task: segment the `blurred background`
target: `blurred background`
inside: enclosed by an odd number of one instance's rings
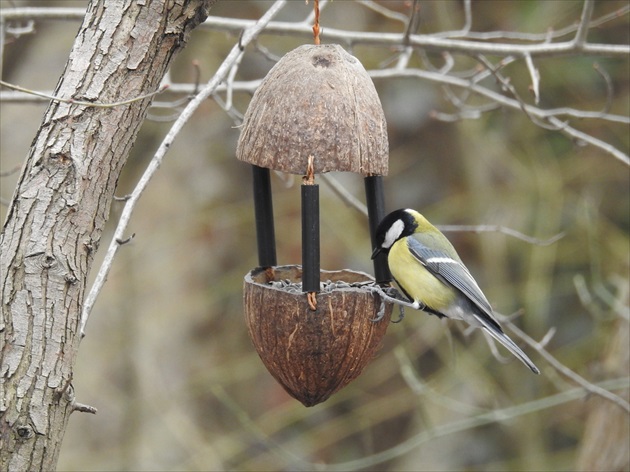
[[[514,359],[497,360],[479,332],[409,310],[403,323],[390,325],[380,352],[362,376],[324,403],[308,409],[287,395],[264,368],[247,335],[242,306],[243,276],[257,265],[250,168],[234,158],[240,113],[245,111],[252,94],[236,92],[229,114],[215,100],[207,100],[181,132],[135,210],[128,232],[136,237],[120,250],[92,314],[81,347],[73,381],[78,401],[98,408],[97,416],[75,413],[69,422],[58,470],[378,470],[628,470],[628,410],[587,392],[550,362],[507,330],[543,371],[536,377]],[[549,245],[532,244],[496,231],[447,233],[496,310],[538,341],[555,329],[545,348],[563,367],[627,400],[629,368],[630,173],[627,165],[604,151],[537,125],[521,111],[498,107],[471,119],[459,119],[448,95],[454,91],[419,78],[374,79],[388,122],[391,167],[385,180],[387,209],[415,207],[437,225],[500,225],[544,241],[562,233],[564,237]],[[624,116],[626,121],[569,118],[570,125],[629,153],[629,57],[538,57],[541,109],[565,107]],[[8,22],[2,53],[2,80],[35,90],[54,90],[81,22],[74,18]],[[321,182],[322,268],[372,271],[366,216],[339,198],[325,182]],[[482,1],[472,3],[472,31],[541,34],[577,25],[584,2]],[[4,220],[19,173],[47,102],[0,101],[0,217]],[[335,0],[321,11],[322,42],[327,42],[325,29],[401,33],[413,1],[362,2]],[[238,38],[238,33],[199,27],[171,69],[173,83],[207,83]],[[272,180],[279,264],[299,264],[301,256],[299,179],[274,173]],[[130,193],[168,130],[179,109],[153,108],[118,183],[118,197]],[[260,80],[284,53],[313,39],[265,33],[245,54],[236,81]],[[596,2],[593,18],[611,17],[589,31],[589,43],[629,44],[628,1]],[[462,29],[465,19],[462,1],[420,1],[418,33],[431,34]],[[273,4],[267,1],[219,1],[211,16],[257,19]],[[358,45],[351,49],[369,71],[390,66],[398,57],[392,47]],[[527,103],[531,103],[529,72],[520,59],[502,70]],[[87,2],[79,1],[1,1],[3,9],[31,6],[86,8]],[[276,20],[301,23],[313,9],[302,1],[290,1]],[[91,274],[95,276],[124,203],[116,201]],[[442,67],[446,59],[440,53],[415,54],[410,59],[410,68]],[[363,181],[358,175],[332,175],[350,193],[364,202]],[[471,58],[459,55],[453,75],[462,75],[480,65]],[[155,98],[162,104],[184,97],[171,93]],[[501,91],[491,76],[484,84]]]

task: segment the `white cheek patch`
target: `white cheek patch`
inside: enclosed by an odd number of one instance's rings
[[[385,236],[384,243],[383,241],[382,247],[389,248],[398,240],[404,229],[404,225],[403,221],[399,219],[395,221],[387,232]]]

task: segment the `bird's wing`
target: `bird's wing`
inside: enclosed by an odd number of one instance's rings
[[[461,261],[454,259],[444,252],[428,248],[415,238],[411,237],[407,239],[411,254],[434,275],[441,280],[457,289],[475,305],[478,310],[473,310],[473,315],[485,331],[504,346],[535,373],[540,374],[539,370],[523,351],[507,336],[494,318],[491,306],[471,274]]]
[[[415,238],[411,237],[408,240],[410,252],[433,274],[458,290],[472,302],[483,312],[487,314],[492,318],[492,309],[490,304],[474,279],[464,264],[459,261],[454,259],[444,252],[439,250],[430,249]]]

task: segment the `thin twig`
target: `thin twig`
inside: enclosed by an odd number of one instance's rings
[[[604,79],[606,86],[607,93],[606,96],[606,102],[604,107],[601,113],[604,115],[608,114],[612,106],[614,91],[613,82],[610,76],[605,69],[601,68],[598,63],[594,63],[593,66],[594,70]]]
[[[409,45],[409,38],[412,33],[416,31],[420,19],[419,12],[420,9],[418,4],[418,0],[414,0],[410,7],[411,11],[403,35],[402,43],[404,46],[403,50],[398,55],[398,57],[395,68],[400,69],[405,69],[408,65],[411,58],[414,52],[414,48]]]
[[[500,225],[438,225],[439,229],[444,232],[472,232],[476,233],[487,232],[496,232],[504,234],[534,245],[543,246],[547,246],[556,242],[566,235],[563,231],[547,239],[541,239],[526,235],[516,230]]]
[[[410,45],[433,51],[443,51],[458,52],[466,54],[484,54],[504,56],[513,55],[521,57],[528,53],[534,56],[578,55],[584,53],[591,55],[618,56],[626,57],[630,52],[630,46],[623,44],[609,44],[587,43],[580,49],[576,47],[573,41],[550,43],[544,41],[534,44],[514,44],[483,42],[457,39],[441,38],[436,35],[412,34],[409,38]],[[384,47],[401,46],[401,33],[372,32],[350,31],[332,28],[326,28],[325,34],[328,41],[343,42],[350,45],[363,44]],[[312,30],[310,26],[302,23],[270,22],[263,34],[268,35],[292,35],[305,38],[312,37]],[[209,17],[202,26],[209,29],[236,32],[252,24],[252,20],[215,17]]]
[[[548,121],[558,127],[562,132],[571,136],[576,139],[592,145],[610,154],[625,164],[630,166],[630,156],[617,149],[612,145],[604,141],[582,132],[569,126],[554,116],[550,116]]]
[[[499,39],[504,40],[511,40],[537,42],[547,42],[570,35],[576,32],[578,25],[574,24],[557,30],[551,30],[541,33],[526,33],[515,31],[496,31],[480,32],[470,31],[463,36],[463,38],[481,41],[495,40]],[[613,11],[593,20],[589,24],[589,28],[593,28],[598,27],[608,22],[619,19],[630,12],[630,5],[625,5]],[[444,33],[435,33],[441,35]]]
[[[14,166],[14,167],[6,171],[4,171],[0,172],[0,178],[2,178],[10,176],[18,172],[21,168],[20,166]]]
[[[451,38],[460,37],[467,37],[470,33],[472,26],[473,21],[472,10],[472,4],[471,0],[464,0],[464,23],[463,27],[459,30],[453,31],[448,31],[437,33],[436,32],[436,36],[441,37]]]
[[[468,81],[461,79],[461,75],[446,75],[444,71],[433,68],[433,71],[423,71],[419,69],[407,69],[390,68],[367,71],[374,78],[397,78],[414,76],[426,80],[438,83],[445,86],[452,85],[468,89],[471,85]],[[563,116],[581,119],[597,119],[622,124],[630,124],[630,117],[596,111],[580,110],[568,107],[563,107],[543,109],[527,105],[530,112],[541,119],[545,119],[554,116],[558,117]],[[0,101],[15,103],[33,103],[46,101],[45,99],[21,93],[0,91]],[[253,94],[260,84],[262,79],[247,81],[234,81],[230,87],[234,93],[242,93]],[[180,83],[174,83],[168,86],[171,93],[193,94],[194,88],[192,84]],[[521,108],[511,105],[509,97],[506,101],[499,101],[495,103],[468,108],[472,110],[488,111],[502,105],[514,108]],[[473,91],[478,94],[494,100],[498,97],[506,97],[477,84]],[[180,102],[178,101],[164,103],[155,101],[151,106],[169,108]],[[216,89],[217,93],[227,91],[228,85],[220,84]],[[184,104],[189,98],[181,100]],[[465,106],[460,98],[461,106]],[[490,71],[484,71],[490,75]]]
[[[433,427],[416,434],[392,447],[374,454],[363,455],[360,459],[327,464],[308,462],[276,442],[273,438],[254,421],[250,417],[244,409],[234,402],[233,398],[224,391],[220,385],[215,384],[211,390],[227,408],[246,429],[251,434],[263,444],[268,444],[272,452],[282,457],[291,464],[304,470],[309,470],[327,472],[337,472],[368,469],[375,470],[375,466],[403,456],[417,449],[423,444],[436,439],[491,424],[504,422],[514,418],[550,409],[583,398],[586,392],[584,388],[579,387],[505,408],[482,412],[466,418]],[[626,389],[630,386],[630,378],[625,378],[610,379],[593,385],[606,391]]]
[[[415,76],[422,79],[438,83],[445,86],[452,85],[459,87],[466,88],[470,86],[470,82],[461,79],[461,75],[446,75],[445,71],[435,68],[431,71],[423,71],[419,69],[410,69],[400,70],[396,68],[369,70],[367,71],[374,78],[397,78]],[[546,109],[536,108],[528,105],[532,114],[542,118],[547,118],[553,116],[563,116],[581,119],[597,119],[622,124],[630,124],[630,117],[626,116],[607,113],[600,111],[592,111],[580,110],[568,107],[562,107]],[[20,93],[0,91],[0,101],[15,103],[42,102],[47,100],[33,96]],[[262,79],[247,81],[234,81],[231,85],[232,93],[240,93],[253,94],[260,84]],[[193,94],[194,89],[192,84],[180,83],[169,84],[169,93]],[[477,88],[473,91],[480,95],[493,99],[493,91],[477,84]],[[177,101],[164,103],[156,101],[151,106],[168,108],[181,102]],[[228,88],[226,84],[220,84],[216,89],[216,93],[225,92]],[[492,109],[500,105],[506,105],[511,107],[509,101],[492,104]],[[483,110],[489,104],[470,108],[471,110],[478,109]],[[460,99],[461,107],[465,105]],[[484,89],[489,93],[481,93]],[[488,75],[491,72],[485,71]],[[183,100],[184,103],[188,98]]]
[[[482,408],[473,404],[465,403],[454,398],[447,396],[441,391],[435,391],[428,383],[423,381],[418,373],[414,364],[401,345],[394,347],[394,354],[398,362],[401,375],[412,392],[417,396],[431,401],[437,404],[444,406],[452,411],[469,416],[486,413],[490,410],[487,408]]]
[[[407,24],[409,19],[408,16],[389,9],[382,5],[372,0],[355,0],[360,4],[379,14],[385,18],[391,19],[400,22],[404,25]]]
[[[581,48],[577,47],[574,40],[554,43],[548,43],[546,33],[535,37],[541,41],[535,44],[508,44],[441,38],[437,35],[410,35],[410,45],[431,50],[459,52],[467,54],[515,55],[521,57],[528,53],[533,56],[576,55],[586,52],[590,55],[623,56],[630,54],[630,46],[623,44],[607,44],[585,43]],[[399,33],[367,32],[350,31],[331,28],[326,28],[326,37],[328,41],[344,42],[348,44],[359,44],[374,45],[383,47],[400,46],[402,37]],[[85,9],[62,8],[58,9],[45,7],[41,8],[20,8],[0,10],[0,16],[7,20],[18,19],[71,19],[82,20],[85,14]],[[312,37],[311,25],[303,22],[297,23],[291,22],[271,21],[261,34],[270,35],[292,35],[304,38]],[[200,28],[231,32],[237,34],[253,25],[255,20],[209,16]],[[628,13],[628,8],[622,8],[604,17],[606,21]]]
[[[508,78],[504,77],[499,71],[501,64],[496,67],[483,55],[476,55],[475,57],[486,67],[502,86],[503,90],[509,93],[519,105],[520,110],[535,124],[540,127],[554,131],[556,131],[560,128],[550,126],[536,119],[536,117],[530,114],[526,105],[527,105],[515,88],[510,82]]]
[[[275,63],[279,61],[281,57],[276,54],[272,52],[266,47],[258,41],[254,41],[254,46],[256,50],[257,51],[262,54],[263,57],[268,60],[272,63]]]
[[[403,40],[401,44],[408,45],[410,36],[416,32],[417,30],[420,19],[420,14],[419,16],[420,9],[419,0],[414,0],[410,7],[411,9],[410,15],[403,34]]]
[[[76,411],[85,413],[96,414],[98,410],[95,407],[77,402],[75,402],[71,403],[72,412]]]
[[[623,124],[630,124],[630,118],[626,116],[604,113],[600,111],[587,111],[564,107],[549,109],[543,109],[520,102],[469,80],[451,75],[445,75],[440,72],[417,69],[400,69],[396,67],[387,69],[367,71],[373,79],[388,78],[414,77],[447,86],[454,86],[486,98],[493,102],[491,107],[504,106],[514,109],[526,109],[530,116],[550,121],[557,130],[572,137],[599,148],[625,164],[630,165],[630,159],[628,155],[606,142],[588,135],[577,130],[557,118],[562,116],[581,119],[600,119],[606,121]],[[236,81],[231,85],[232,91],[252,94],[260,84],[262,80]],[[32,102],[23,94],[14,94],[10,92],[0,92],[0,101],[17,103]],[[191,84],[173,84],[169,87],[171,92],[190,94],[193,90]],[[473,110],[472,114],[454,115],[457,119],[468,116],[473,118],[478,116]],[[435,117],[453,120],[453,115],[442,115],[436,112]],[[220,92],[228,90],[226,84],[221,84],[214,90]],[[483,105],[478,111],[484,111]],[[536,120],[535,125],[541,124]]]
[[[489,424],[502,422],[517,417],[552,408],[584,397],[585,390],[580,387],[563,392],[505,408],[486,412],[461,420],[443,424],[417,434],[391,448],[375,454],[363,456],[359,459],[333,464],[312,464],[313,470],[330,472],[369,469],[377,465],[404,455],[416,449],[421,445],[435,439],[480,427]],[[594,386],[603,389],[622,389],[630,387],[630,377],[604,381]]]
[[[534,103],[538,104],[540,100],[539,88],[540,78],[540,74],[538,70],[534,65],[531,55],[527,54],[525,57],[525,62],[531,78],[532,80],[531,89],[534,96]]]
[[[584,3],[582,12],[575,37],[573,42],[576,48],[580,49],[586,45],[586,41],[590,25],[590,21],[592,16],[594,5],[594,0],[584,0]]]
[[[630,403],[617,395],[588,381],[560,362],[546,350],[542,343],[538,342],[529,336],[508,320],[501,316],[501,319],[510,329],[517,336],[538,352],[552,367],[567,378],[579,385],[587,391],[591,393],[599,396],[609,401],[623,409],[630,414]]]
[[[349,192],[345,186],[332,176],[328,174],[322,174],[318,177],[328,184],[332,191],[344,202],[348,205],[354,208],[361,213],[366,216],[368,215],[367,206],[357,198]]]
[[[490,232],[498,232],[518,239],[533,245],[546,246],[553,244],[566,235],[563,231],[547,239],[543,239],[532,237],[511,228],[500,225],[438,225],[437,227],[444,232],[471,232],[475,233]],[[367,206],[353,195],[336,179],[330,175],[326,174],[321,174],[320,178],[329,185],[331,189],[341,200],[361,213],[367,216]]]
[[[539,118],[545,118],[556,127],[559,131],[568,135],[582,140],[598,148],[611,155],[624,164],[630,165],[630,157],[610,144],[581,132],[573,128],[555,117],[558,111],[554,110],[551,113],[531,105],[526,104],[524,105],[516,100],[484,87],[467,80],[451,76],[446,76],[434,72],[417,69],[407,69],[403,70],[391,69],[371,71],[369,75],[373,78],[388,78],[392,76],[398,76],[415,77],[439,83],[444,83],[465,88],[473,92],[510,108],[516,109],[520,109],[524,108],[530,115]],[[600,112],[596,112],[593,117],[597,117]]]
[[[21,92],[45,98],[55,102],[67,103],[76,105],[80,105],[88,107],[105,108],[111,108],[126,105],[149,98],[165,91],[168,87],[168,85],[161,86],[158,90],[127,100],[119,102],[106,103],[98,102],[91,102],[58,97],[29,89],[0,80],[0,85]]]

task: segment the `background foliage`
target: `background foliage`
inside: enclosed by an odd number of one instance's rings
[[[246,334],[242,311],[242,276],[257,264],[249,167],[233,157],[239,132],[234,119],[214,101],[207,101],[184,128],[138,206],[128,229],[136,238],[119,252],[90,320],[73,381],[78,401],[98,407],[98,416],[75,414],[71,419],[59,464],[60,470],[308,470],[390,451],[391,459],[361,465],[374,470],[563,470],[575,468],[589,416],[600,399],[573,391],[577,387],[531,349],[525,349],[544,372],[539,378],[515,362],[500,364],[479,334],[409,310],[403,324],[391,325],[379,355],[361,377],[324,404],[307,409],[288,396],[263,368]],[[627,377],[628,338],[608,356],[616,336],[628,329],[630,199],[628,167],[602,151],[536,125],[523,113],[500,108],[469,120],[440,121],[431,118],[431,111],[454,112],[441,87],[415,78],[375,79],[390,128],[390,173],[386,180],[387,208],[413,207],[437,224],[502,225],[544,240],[563,231],[565,237],[548,246],[533,245],[500,233],[448,233],[495,308],[503,314],[522,313],[514,322],[538,341],[555,327],[547,349],[564,365],[593,383]],[[23,34],[8,36],[4,45],[2,79],[35,90],[53,90],[79,25],[77,21],[38,21]],[[366,218],[322,184],[322,268],[372,271]],[[541,108],[568,106],[597,111],[607,106],[607,80],[593,69],[594,57],[549,57],[536,61],[541,77]],[[584,4],[580,1],[547,2],[475,1],[473,31],[513,31],[539,33],[575,24]],[[44,103],[1,102],[1,216],[4,220],[17,173],[40,121]],[[197,31],[171,71],[172,82],[195,82],[197,61],[201,84],[210,78],[237,38],[230,33],[206,29]],[[273,181],[279,263],[300,263],[299,185],[290,176],[275,176]],[[322,11],[323,43],[327,27],[361,31],[400,31],[400,25],[357,2],[335,0]],[[120,197],[130,192],[168,129],[172,108],[155,108],[154,120],[146,122],[118,186]],[[279,56],[308,40],[284,35],[264,35],[258,42],[269,54],[250,50],[238,71],[237,80],[261,79]],[[459,30],[463,21],[462,2],[421,1],[419,33]],[[629,116],[628,59],[600,57],[595,59],[611,78],[610,113]],[[578,126],[627,153],[630,144],[627,124],[584,119]],[[272,3],[264,1],[224,1],[213,7],[212,16],[258,19]],[[628,12],[588,33],[593,42],[628,45]],[[393,49],[363,46],[352,50],[368,69],[380,68],[393,56]],[[279,21],[303,21],[312,7],[294,0],[282,12]],[[531,80],[523,64],[516,63],[505,71],[519,90],[526,91]],[[355,175],[336,175],[346,189],[362,200],[363,182]],[[1,2],[3,6],[85,6],[85,2]],[[625,1],[597,2],[594,18],[625,7]],[[239,92],[234,98],[236,111],[244,112],[251,95]],[[409,1],[377,2],[408,15]],[[110,223],[110,236],[124,203],[114,203]],[[624,422],[623,431],[628,432],[627,411],[614,407]],[[165,93],[160,102],[182,97]],[[362,464],[350,463],[338,468],[355,469]]]

